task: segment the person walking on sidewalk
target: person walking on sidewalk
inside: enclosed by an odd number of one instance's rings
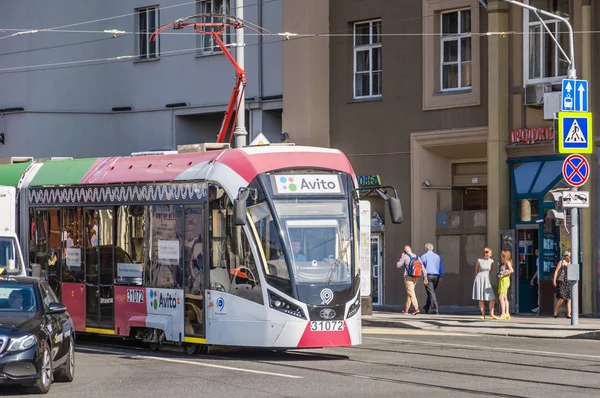
[[[478,301],[481,314],[480,319],[485,319],[485,310],[484,301],[489,301],[489,305],[490,319],[500,319],[494,315],[495,293],[490,281],[490,275],[492,271],[494,262],[491,258],[492,254],[492,248],[486,247],[483,252],[483,259],[478,259],[475,268],[475,277],[473,285],[473,290],[472,299]]]
[[[411,302],[414,308],[412,314],[417,316],[420,312],[415,292],[415,288],[418,280],[423,275],[425,285],[428,284],[427,271],[423,265],[420,258],[412,252],[411,246],[405,245],[403,254],[397,264],[397,268],[404,268],[404,282],[407,294],[406,296],[405,307],[402,313],[408,315]]]
[[[558,310],[565,300],[567,304],[567,318],[571,318],[571,285],[567,277],[567,270],[570,265],[570,251],[565,251],[563,255],[564,259],[558,262],[556,268],[553,279],[553,283],[556,288],[556,296],[557,300],[554,312],[554,317],[558,318]]]
[[[426,252],[420,257],[427,272],[427,282],[425,286],[426,287],[427,299],[424,309],[425,313],[428,313],[431,307],[432,313],[439,314],[439,308],[435,291],[436,291],[439,282],[441,282],[443,277],[443,263],[441,258],[437,253],[433,252],[434,248],[433,243],[426,243],[425,248]]]
[[[514,273],[512,264],[511,253],[509,250],[502,250],[501,255],[501,262],[500,271],[498,275],[499,279],[498,294],[501,310],[501,319],[510,319],[510,310],[508,298],[508,290],[510,286],[510,274]]]
[[[539,250],[535,248],[536,264],[536,271],[532,277],[531,282],[530,280],[530,285],[533,286],[537,285],[538,286],[536,290],[538,294],[537,295],[537,307],[533,309],[532,308],[532,312],[537,313],[539,313],[540,306],[539,275],[540,275],[539,268]]]

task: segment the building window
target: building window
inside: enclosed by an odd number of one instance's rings
[[[423,92],[423,111],[476,106],[481,105],[481,64],[484,59],[481,55],[480,13],[483,8],[478,0],[422,0],[422,15],[426,16],[422,22],[422,37],[423,45],[422,56],[423,74],[422,78]]]
[[[230,0],[202,0],[197,2],[197,10],[199,14],[231,14],[235,11],[230,9]],[[216,53],[220,53],[221,50],[210,34],[198,34],[197,41],[198,53],[204,55]],[[227,27],[221,38],[226,45],[232,43],[231,36],[234,33],[231,28]],[[197,22],[210,23],[219,23],[223,22],[222,18],[214,17],[207,17],[197,21]],[[211,27],[207,26],[202,28],[205,31],[217,31],[222,30],[222,27],[218,26]]]
[[[154,6],[152,7],[139,8],[135,10],[137,22],[136,26],[137,38],[137,46],[136,51],[138,55],[138,60],[153,59],[157,59],[159,56],[159,38],[157,37],[155,41],[149,41],[150,37],[159,27],[159,6]]]
[[[567,75],[568,63],[557,45],[548,33],[542,23],[533,12],[525,9],[524,19],[525,23],[524,30],[529,33],[524,36],[524,43],[526,75],[530,81],[543,80],[560,80]],[[547,27],[558,41],[565,52],[569,53],[569,39],[567,27],[559,20],[540,14]],[[569,0],[528,0],[529,4],[537,8],[545,10],[565,18],[569,18]]]
[[[467,89],[471,87],[471,11],[467,9],[441,13],[440,24],[440,33],[441,65],[440,69],[441,73],[441,91],[461,89]]]
[[[382,93],[382,63],[381,28],[381,20],[361,22],[354,24],[354,98],[380,97]]]

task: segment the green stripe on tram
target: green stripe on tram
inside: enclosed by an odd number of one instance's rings
[[[16,186],[27,168],[32,162],[26,162],[24,163],[6,164],[0,165],[0,185],[5,186]]]
[[[75,185],[79,184],[92,165],[97,161],[97,158],[88,158],[84,159],[60,160],[46,161],[37,173],[32,181],[31,186],[45,186],[68,185]]]

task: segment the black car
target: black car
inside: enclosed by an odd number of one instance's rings
[[[47,393],[53,380],[70,382],[74,379],[75,365],[74,359],[75,333],[73,323],[64,305],[60,304],[54,293],[46,281],[37,278],[23,277],[0,277],[0,383],[12,383],[32,386],[37,393]]]

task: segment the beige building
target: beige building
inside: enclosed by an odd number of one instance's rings
[[[474,266],[485,245],[492,247],[497,260],[501,246],[510,245],[517,268],[512,281],[512,301],[515,311],[528,312],[537,307],[538,294],[542,312],[551,312],[554,298],[552,279],[555,264],[568,245],[565,228],[549,217],[549,210],[556,208],[550,192],[566,188],[560,168],[564,157],[554,153],[552,121],[560,100],[560,83],[566,75],[566,61],[537,18],[522,8],[496,0],[404,0],[400,2],[372,0],[366,8],[365,2],[284,0],[283,30],[301,35],[283,43],[284,110],[282,126],[294,143],[326,145],[342,149],[350,159],[360,181],[395,186],[402,201],[406,222],[394,226],[378,197],[371,198],[373,211],[373,304],[403,305],[405,296],[401,272],[395,265],[405,243],[410,243],[416,253],[422,253],[425,242],[432,242],[444,259],[444,282],[437,295],[442,305],[475,306],[471,296]],[[584,211],[581,224],[582,270],[582,305],[584,313],[596,312],[597,259],[592,249],[595,206]],[[600,14],[600,6],[584,0],[528,0],[533,5],[568,17],[577,32],[594,30],[592,15]],[[590,79],[592,90],[597,84],[591,79],[593,36],[588,33],[576,34],[576,59],[579,78]],[[549,17],[545,25],[559,36],[559,43],[566,43],[563,24]],[[538,252],[542,278],[539,285],[530,283],[536,268],[536,248]],[[581,189],[594,191],[590,182]],[[333,32],[311,37],[305,34]],[[424,300],[424,289],[420,289],[419,297]]]

